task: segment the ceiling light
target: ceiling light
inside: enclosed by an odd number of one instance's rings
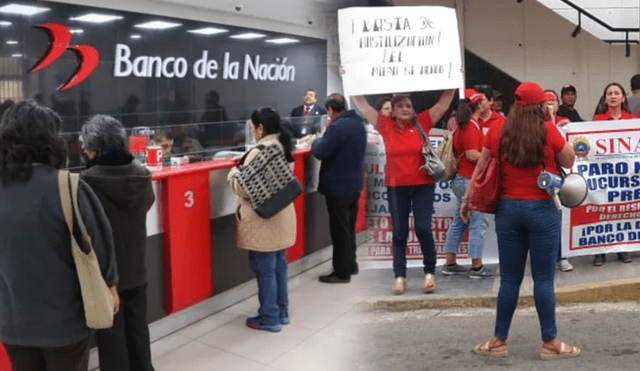
[[[142,24],[134,25],[134,27],[148,29],[165,29],[177,27],[181,26],[181,24],[162,21],[152,21],[150,22],[144,23]]]
[[[94,13],[90,13],[79,17],[72,17],[68,19],[75,21],[79,21],[91,23],[95,23],[99,24],[121,19],[124,17],[120,16],[107,15]]]
[[[140,39],[141,37],[142,36],[137,34],[133,34],[129,37],[132,39]]]
[[[50,10],[49,8],[45,8],[41,7],[31,6],[15,4],[8,4],[0,8],[0,13],[5,13],[22,15],[31,16],[40,13],[45,12]]]
[[[296,43],[300,41],[301,40],[289,38],[280,38],[276,39],[272,39],[264,40],[269,43],[279,44],[283,44]]]
[[[230,36],[231,38],[242,39],[253,39],[265,37],[267,36],[263,34],[253,33],[249,32],[249,33],[240,34],[232,36]]]
[[[82,34],[84,32],[83,29],[71,29],[69,30],[71,34]]]
[[[13,45],[18,44],[18,41],[14,40],[9,40],[5,42],[7,43],[5,44]]]
[[[228,32],[228,30],[210,27],[205,28],[193,30],[188,30],[188,32],[193,33],[207,35],[209,35],[221,33]]]
[[[13,23],[6,21],[0,21],[0,26],[9,26]]]
[[[17,54],[12,54],[11,57],[17,57],[15,58],[19,57],[22,57],[22,54],[16,53]]]

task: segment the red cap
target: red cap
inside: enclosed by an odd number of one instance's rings
[[[545,95],[544,91],[541,86],[537,83],[532,81],[527,81],[520,84],[516,90],[514,94],[515,98],[515,104],[523,106],[533,105],[541,103],[545,101]]]
[[[477,91],[471,88],[468,88],[464,90],[465,99],[471,99],[471,97],[475,94],[477,94]]]
[[[472,105],[477,103],[484,99],[486,99],[486,96],[482,93],[474,93],[469,99],[469,104]]]
[[[550,91],[546,92],[545,93],[545,101],[557,101],[557,98],[553,92],[548,92]]]

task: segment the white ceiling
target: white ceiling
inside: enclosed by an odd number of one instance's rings
[[[631,28],[638,29],[640,26],[640,11],[639,6],[640,0],[568,0],[572,3],[583,9],[610,26],[614,28]],[[626,37],[625,32],[612,32],[583,14],[581,17],[581,26],[583,30],[602,40],[617,40],[624,41]],[[536,0],[540,3],[551,9],[574,24],[578,24],[578,11],[561,0]],[[638,41],[639,39],[639,32],[631,32],[628,39]]]

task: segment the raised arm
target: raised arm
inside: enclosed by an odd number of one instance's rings
[[[441,95],[438,101],[429,109],[431,120],[434,124],[435,123],[440,120],[449,108],[453,99],[455,92],[455,89],[445,90]]]
[[[363,95],[358,95],[352,97],[357,108],[365,117],[370,124],[376,125],[378,117],[378,111],[371,106]]]

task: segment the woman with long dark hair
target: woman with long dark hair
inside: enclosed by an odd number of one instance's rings
[[[470,218],[468,223],[464,223],[459,214],[456,214],[448,230],[444,250],[446,261],[441,273],[448,275],[468,274],[472,278],[483,278],[492,277],[493,273],[483,265],[482,258],[484,239],[488,224],[485,213],[475,212]],[[477,121],[481,111],[481,106],[487,99],[483,93],[476,93],[467,98],[460,100],[456,114],[457,128],[453,134],[453,144],[454,156],[458,159],[456,176],[451,182],[451,188],[457,200],[457,210],[463,201],[463,197],[475,168],[476,163],[480,156],[484,136],[481,128]],[[469,229],[468,240],[468,257],[472,259],[471,270],[456,264],[456,257],[461,240],[466,229]]]
[[[500,286],[497,302],[496,321],[494,337],[477,345],[473,351],[477,354],[486,356],[503,357],[507,355],[507,340],[511,323],[518,301],[520,286],[524,277],[526,261],[529,254],[534,288],[534,298],[540,324],[543,344],[540,352],[541,358],[549,360],[579,356],[580,349],[558,340],[556,325],[554,279],[560,228],[560,217],[550,195],[538,187],[537,178],[543,170],[558,175],[557,163],[569,169],[575,160],[575,154],[552,122],[543,120],[545,95],[539,84],[529,81],[521,84],[515,91],[515,101],[503,125],[492,126],[486,136],[482,151],[460,210],[463,220],[468,220],[469,204],[467,200],[474,193],[473,181],[490,156],[498,156],[500,169],[500,196],[495,211],[496,230],[498,239]]]
[[[4,343],[14,371],[84,371],[88,370],[90,330],[86,324],[83,301],[71,246],[71,235],[63,215],[58,183],[58,170],[65,166],[67,158],[65,142],[58,136],[62,120],[54,111],[29,100],[14,105],[5,112],[0,123],[0,273],[0,340]],[[118,281],[113,243],[109,222],[97,197],[84,181],[80,181],[78,189],[79,209],[92,241],[102,274],[114,297],[114,313],[118,307],[118,296],[115,287]]]
[[[435,122],[439,121],[448,109],[454,95],[454,90],[446,90],[441,95],[437,103],[432,107],[417,114],[410,96],[401,94],[393,97],[391,117],[380,114],[368,104],[364,96],[355,96],[354,100],[360,111],[370,120],[374,119],[377,129],[383,137],[386,155],[385,174],[385,184],[387,188],[389,207],[392,221],[393,237],[393,267],[395,278],[393,288],[394,294],[403,294],[406,289],[406,253],[409,228],[409,214],[413,211],[415,232],[420,243],[423,259],[425,277],[422,289],[425,293],[433,293],[436,287],[435,279],[436,254],[434,237],[431,228],[435,187],[435,181],[425,172],[418,169],[424,162],[422,155],[422,141],[417,125],[421,125],[425,133],[429,133]]]
[[[239,197],[239,205],[236,213],[237,231],[237,247],[248,250],[250,266],[256,276],[260,306],[258,316],[247,318],[246,325],[253,329],[277,332],[281,330],[281,326],[290,323],[288,308],[287,270],[286,250],[296,242],[296,219],[294,205],[290,204],[278,213],[267,219],[260,217],[251,207],[248,190],[243,189],[239,180],[241,170],[237,166],[232,168],[228,176],[228,182],[232,189]],[[262,108],[253,112],[251,116],[251,131],[257,146],[267,146],[276,145],[282,152],[289,163],[294,162],[291,150],[291,139],[287,132],[282,130],[280,116],[276,111],[270,108]],[[259,147],[249,150],[242,165],[248,165],[259,155]]]

